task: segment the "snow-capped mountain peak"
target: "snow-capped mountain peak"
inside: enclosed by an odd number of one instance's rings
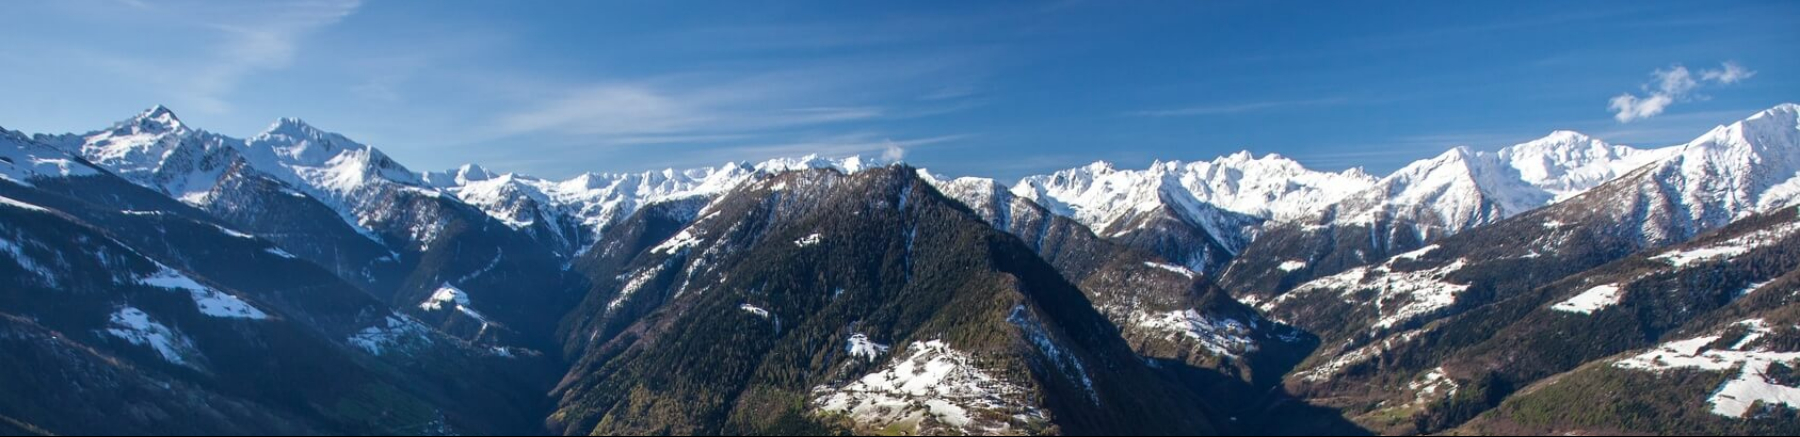
[[[185,124],[168,108],[162,105],[157,105],[146,110],[129,121],[130,126],[142,131],[151,132],[169,132],[186,129]]]
[[[476,164],[465,164],[456,168],[438,172],[425,173],[421,177],[427,185],[438,188],[444,188],[465,185],[475,182],[490,180],[502,176]]]
[[[21,185],[30,186],[30,180],[39,178],[56,177],[90,176],[100,174],[98,170],[69,156],[62,151],[38,143],[22,134],[0,127],[0,179]]]
[[[1157,161],[1145,170],[1117,170],[1113,164],[1101,161],[1086,166],[1023,179],[1014,188],[1014,195],[1033,200],[1055,212],[1099,228],[1128,213],[1158,207],[1168,198],[1187,199],[1212,205],[1228,211],[1262,219],[1285,220],[1297,218],[1372,184],[1375,179],[1357,169],[1334,173],[1309,170],[1296,161],[1274,154],[1257,157],[1248,150],[1202,162]]]
[[[318,129],[296,118],[282,118],[270,126],[266,131],[247,140],[245,144],[253,165],[293,183],[323,191],[343,193],[374,183],[390,182],[414,186],[425,186],[424,180],[375,148],[354,141],[342,135]]]
[[[758,175],[812,169],[831,169],[846,173],[855,173],[879,165],[859,157],[835,159],[816,155],[802,157],[775,159],[756,164],[729,162],[718,166],[681,170],[671,168],[637,173],[585,173],[566,180],[556,181],[516,175],[495,176],[493,172],[474,166],[465,166],[456,170],[425,175],[433,185],[448,189],[466,202],[482,208],[498,218],[518,216],[516,197],[527,196],[538,199],[542,205],[570,214],[591,231],[596,234],[647,204],[721,194]],[[528,224],[521,219],[502,220],[515,225]]]
[[[120,121],[105,129],[82,135],[39,136],[38,138],[69,153],[79,155],[128,179],[147,186],[162,186],[164,181],[159,181],[156,173],[172,159],[179,161],[200,156],[200,150],[221,143],[217,137],[188,127],[169,108],[158,105],[127,119]],[[185,147],[189,149],[190,153],[176,153]]]
[[[297,118],[280,118],[263,132],[248,139],[253,148],[267,148],[272,150],[285,161],[295,163],[319,164],[329,160],[345,150],[361,150],[369,147],[350,140],[344,136],[320,130]]]
[[[1674,153],[1675,148],[1644,150],[1610,144],[1575,131],[1559,130],[1539,139],[1507,147],[1493,153],[1479,152],[1467,147],[1456,147],[1432,158],[1415,162],[1386,177],[1371,191],[1354,196],[1348,212],[1342,207],[1333,209],[1340,215],[1362,224],[1391,219],[1403,221],[1436,223],[1445,232],[1456,232],[1571,198]],[[1429,237],[1437,232],[1420,232]]]
[[[1561,201],[1671,155],[1676,149],[1641,150],[1625,146],[1613,145],[1578,132],[1563,130],[1554,132],[1540,139],[1508,147],[1497,152],[1499,158],[1517,171],[1525,182],[1551,193],[1556,201]]]
[[[801,170],[820,169],[833,169],[846,173],[857,173],[867,169],[885,166],[889,164],[875,160],[866,159],[860,156],[852,156],[844,158],[829,158],[816,154],[810,154],[799,158],[779,158],[762,162],[752,167],[758,171],[772,173]]]
[[[1678,149],[1673,156],[1655,164],[1649,176],[1667,192],[1678,194],[1681,199],[1671,199],[1686,219],[1705,229],[1716,227],[1742,216],[1800,203],[1800,105],[1782,104],[1735,123],[1718,127]]]
[[[1385,178],[1369,191],[1352,197],[1351,209],[1336,211],[1354,223],[1375,223],[1391,220],[1431,227],[1416,232],[1426,240],[1478,226],[1549,204],[1557,199],[1557,195],[1528,181],[1521,170],[1509,164],[1502,153],[1491,154],[1476,151],[1467,147],[1455,147],[1433,158],[1415,162]],[[1567,170],[1559,163],[1551,162],[1541,166],[1543,174],[1561,173]]]
[[[1200,271],[1244,250],[1266,222],[1300,219],[1338,200],[1373,184],[1375,179],[1357,170],[1334,173],[1309,170],[1296,161],[1271,153],[1260,158],[1247,151],[1200,162],[1157,161],[1144,170],[1120,170],[1107,161],[1022,179],[1011,191],[1014,196],[1030,200],[1058,215],[1074,219],[1107,238],[1132,240],[1144,248]]]

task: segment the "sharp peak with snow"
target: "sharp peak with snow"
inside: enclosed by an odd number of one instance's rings
[[[1756,113],[1744,119],[1725,125],[1719,125],[1700,137],[1685,145],[1687,147],[1724,144],[1738,144],[1750,142],[1749,135],[1781,133],[1800,129],[1800,104],[1784,103]]]
[[[151,134],[170,133],[183,133],[189,131],[187,125],[168,107],[161,105],[155,105],[131,117],[115,123],[108,131],[119,132],[123,131],[133,133]]]
[[[354,140],[342,134],[318,128],[299,118],[293,117],[282,117],[273,122],[262,132],[248,139],[248,143],[255,145],[259,144],[276,146],[283,145],[297,145],[297,143],[304,143],[326,147],[328,151],[351,150],[366,150],[381,155],[380,149]]]
[[[262,134],[269,135],[310,136],[318,136],[326,133],[303,120],[297,117],[280,117],[272,123]]]
[[[174,111],[166,106],[158,104],[141,112],[135,119],[142,120],[154,120],[180,123],[179,117],[174,112]]]
[[[1784,115],[1791,118],[1800,117],[1800,103],[1780,103],[1768,109],[1762,110],[1747,119],[1757,119],[1767,116],[1772,117]]]
[[[1571,130],[1554,130],[1545,136],[1535,140],[1520,144],[1520,145],[1535,144],[1562,144],[1588,142],[1597,140],[1597,138],[1582,132]]]

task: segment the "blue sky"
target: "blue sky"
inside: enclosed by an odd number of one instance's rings
[[[1138,1],[966,2],[559,1],[515,2],[324,0],[234,2],[155,0],[18,0],[5,2],[9,20],[0,30],[0,126],[34,133],[94,130],[155,104],[168,104],[189,124],[235,136],[252,136],[278,117],[294,116],[378,147],[421,172],[474,161],[498,170],[564,178],[584,171],[634,171],[798,155],[896,155],[940,173],[1010,178],[1105,160],[1136,168],[1155,160],[1202,160],[1244,149],[1280,153],[1322,170],[1362,166],[1378,174],[1460,144],[1488,150],[1570,128],[1626,144],[1667,145],[1782,102],[1800,101],[1800,2],[1213,2]]]

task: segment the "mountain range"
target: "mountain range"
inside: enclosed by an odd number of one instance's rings
[[[1800,105],[1784,104],[1713,129],[1682,145],[1637,149],[1566,130],[1490,152],[1458,147],[1385,175],[1311,170],[1291,158],[1243,152],[1204,162],[1157,162],[1140,171],[1102,162],[1011,182],[941,175],[896,162],[818,156],[553,180],[466,165],[445,171],[415,172],[371,146],[288,117],[245,139],[193,128],[161,105],[92,133],[32,135],[0,129],[0,339],[0,434],[1341,434],[1688,433],[1793,434],[1800,426]]]

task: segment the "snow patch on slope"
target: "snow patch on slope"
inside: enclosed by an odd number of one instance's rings
[[[1446,278],[1464,267],[1468,262],[1462,258],[1442,267],[1413,271],[1404,271],[1396,268],[1395,260],[1415,260],[1438,247],[1430,246],[1423,249],[1397,256],[1381,265],[1373,267],[1360,267],[1309,282],[1262,305],[1263,311],[1271,311],[1296,297],[1322,292],[1337,292],[1345,302],[1357,303],[1363,293],[1372,293],[1375,297],[1367,302],[1373,304],[1379,319],[1373,327],[1378,330],[1395,327],[1414,319],[1453,305],[1460,294],[1468,289],[1470,285],[1447,282]]]
[[[191,340],[166,326],[151,319],[147,313],[132,307],[123,307],[110,316],[107,333],[134,345],[149,347],[156,352],[166,361],[173,364],[195,368],[199,365],[192,360],[199,355]]]
[[[1776,243],[1800,230],[1800,222],[1795,222],[1733,238],[1723,242],[1699,247],[1671,250],[1651,258],[1679,268],[1686,267],[1700,263],[1734,258]]]
[[[1582,314],[1592,314],[1597,311],[1619,304],[1623,296],[1621,287],[1617,284],[1606,284],[1589,289],[1567,300],[1551,306],[1551,310]]]
[[[814,388],[812,405],[823,413],[845,415],[860,424],[873,429],[890,429],[896,427],[914,434],[927,434],[927,417],[954,432],[968,434],[1002,434],[1013,428],[1015,421],[1042,422],[1047,417],[1041,409],[1029,403],[1030,395],[1027,389],[999,379],[977,366],[973,357],[937,340],[910,344],[907,356],[899,357],[881,369],[840,387],[822,386]]]
[[[32,204],[23,202],[4,196],[0,196],[0,206],[5,206],[29,211],[46,213],[51,212],[49,209]]]
[[[0,253],[8,256],[22,269],[33,274],[44,285],[54,288],[58,283],[56,275],[48,269],[41,263],[24,252],[24,248],[19,243],[0,235]]]
[[[1294,373],[1294,377],[1309,382],[1319,382],[1328,380],[1348,368],[1365,363],[1398,346],[1411,341],[1427,331],[1423,329],[1404,332],[1399,335],[1383,339],[1379,342],[1363,346],[1350,351],[1337,354],[1333,359],[1322,365]]]
[[[744,312],[757,317],[765,319],[768,319],[772,316],[770,312],[760,307],[746,303],[740,304],[739,309]]]
[[[673,255],[678,252],[697,246],[702,243],[690,230],[684,230],[650,250],[652,253]]]
[[[1782,363],[1789,366],[1800,364],[1800,352],[1779,352],[1767,350],[1768,345],[1757,342],[1776,332],[1763,319],[1750,319],[1733,324],[1745,333],[1730,346],[1720,349],[1712,347],[1722,339],[1723,335],[1705,336],[1665,343],[1647,352],[1615,362],[1612,366],[1623,369],[1657,372],[1673,369],[1690,369],[1718,372],[1738,369],[1738,375],[1719,388],[1708,400],[1714,414],[1734,418],[1742,418],[1759,402],[1765,405],[1782,405],[1800,410],[1800,388],[1779,385],[1766,374],[1774,363]],[[1797,325],[1788,329],[1800,329]]]
[[[486,317],[471,307],[471,300],[466,292],[448,283],[444,283],[431,296],[419,304],[420,309],[426,311],[439,311],[447,308],[452,309],[469,317],[482,324],[484,330],[490,322]]]
[[[268,319],[267,314],[235,296],[206,286],[179,272],[164,266],[159,266],[160,270],[156,273],[139,279],[141,284],[172,290],[187,291],[201,313],[212,317],[259,320]]]
[[[347,343],[372,355],[381,356],[393,353],[401,353],[432,345],[433,341],[430,336],[430,328],[415,319],[397,314],[391,314],[376,325],[363,329],[346,339]]]
[[[1187,268],[1168,264],[1151,262],[1144,262],[1145,266],[1159,269],[1179,274],[1190,279],[1195,278],[1195,273]]]
[[[1461,388],[1459,384],[1449,377],[1443,367],[1437,367],[1423,375],[1416,380],[1408,384],[1408,389],[1413,391],[1415,395],[1414,405],[1422,405],[1440,399],[1452,398]]]
[[[1215,355],[1239,359],[1240,354],[1252,353],[1258,350],[1258,345],[1250,336],[1255,330],[1254,322],[1249,324],[1233,319],[1216,319],[1202,315],[1192,309],[1157,313],[1133,313],[1133,324],[1153,331],[1165,333],[1171,338],[1185,337],[1196,341],[1203,347]]]
[[[871,362],[889,351],[890,347],[870,340],[866,335],[859,333],[854,333],[846,341],[846,351],[852,358],[864,358]]]
[[[466,292],[448,284],[444,284],[429,297],[419,305],[420,309],[428,311],[438,311],[450,307],[469,305],[470,300]]]

